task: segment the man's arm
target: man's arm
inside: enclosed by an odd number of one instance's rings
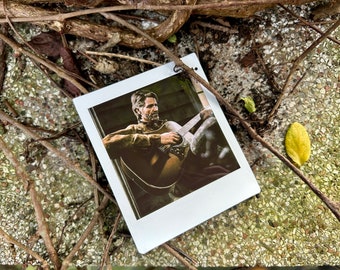
[[[132,149],[140,150],[147,149],[152,146],[157,145],[156,146],[161,144],[161,136],[158,134],[143,134],[143,130],[139,128],[135,125],[131,125],[126,128],[116,131],[105,136],[102,140],[105,147],[112,155],[119,156],[123,150],[134,150]]]
[[[131,125],[126,128],[116,131],[105,136],[102,140],[105,147],[109,152],[113,156],[117,156],[121,155],[122,151],[127,150],[146,150],[151,147],[156,146],[172,144],[176,144],[181,141],[181,137],[175,132],[168,132],[160,134],[144,134],[142,129],[137,126],[139,125]]]

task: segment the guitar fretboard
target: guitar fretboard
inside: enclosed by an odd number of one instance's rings
[[[201,120],[200,114],[198,114],[190,120],[183,126],[182,125],[182,129],[181,127],[177,132],[179,135],[183,136],[192,128]]]

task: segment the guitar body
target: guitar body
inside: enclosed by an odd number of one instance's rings
[[[153,148],[147,151],[130,151],[122,156],[122,166],[125,173],[144,189],[149,188],[153,189],[167,190],[177,181],[182,165],[189,150],[189,144],[182,135],[182,142],[178,145],[167,145]],[[174,132],[178,132],[181,126],[174,122],[168,121],[160,129],[147,133],[150,134],[160,134],[173,131]]]

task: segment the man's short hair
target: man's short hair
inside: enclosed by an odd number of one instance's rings
[[[158,103],[158,96],[153,92],[149,91],[139,90],[132,94],[131,98],[132,108],[133,113],[135,114],[138,120],[139,120],[140,115],[138,114],[136,109],[139,108],[143,107],[145,105],[145,101],[147,97],[151,97],[155,99]]]

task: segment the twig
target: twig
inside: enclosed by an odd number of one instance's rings
[[[67,80],[77,87],[82,93],[88,93],[88,91],[76,80],[71,77],[62,69],[56,66],[49,61],[45,59],[43,59],[32,53],[24,49],[19,45],[15,42],[7,37],[1,33],[0,34],[0,38],[15,50],[27,56],[37,62],[48,68],[54,72],[60,77],[66,80]]]
[[[301,83],[306,75],[306,71],[296,82],[293,86],[290,92],[290,94],[292,94],[296,92],[297,88],[297,87],[300,83],[300,81]]]
[[[42,238],[43,239],[51,260],[53,263],[56,269],[59,269],[61,265],[60,260],[52,242],[50,235],[50,231],[47,223],[45,217],[42,206],[39,200],[39,196],[35,188],[34,182],[25,171],[22,167],[20,163],[9,148],[8,148],[6,144],[0,136],[0,149],[4,152],[6,157],[12,164],[16,170],[18,178],[22,180],[24,184],[28,189],[32,202],[35,211],[36,219],[37,220],[39,233]]]
[[[106,244],[106,245],[102,259],[101,266],[100,264],[100,269],[103,269],[103,267],[106,262],[107,261],[110,248],[111,245],[114,237],[117,231],[117,230],[121,216],[121,215],[119,212],[115,220],[114,225],[108,240]]]
[[[92,176],[95,181],[97,181],[97,177],[96,160],[95,154],[93,149],[90,144],[89,146],[89,150],[88,150],[90,158],[92,170]],[[104,220],[102,215],[99,215],[98,220],[99,229],[101,234],[103,243],[106,245],[107,243],[107,239],[105,238],[104,229]],[[100,195],[97,189],[94,189],[94,200],[97,207],[101,206],[100,205]],[[110,263],[110,258],[108,257],[104,263],[106,263],[107,267],[109,267]]]
[[[34,139],[35,140],[39,140],[40,143],[49,150],[57,156],[67,167],[81,176],[85,179],[92,185],[99,190],[109,199],[113,202],[116,203],[115,199],[102,187],[95,181],[93,180],[91,176],[90,176],[80,168],[80,164],[72,161],[63,153],[57,149],[50,143],[44,140],[40,140],[42,138],[28,128],[11,117],[9,116],[1,110],[0,111],[0,119],[8,122],[21,130],[30,137]]]
[[[33,51],[35,50],[28,44],[25,40],[18,32],[12,23],[10,17],[8,15],[9,11],[8,13],[7,4],[7,0],[3,0],[3,6],[4,14],[6,18],[6,23],[10,26],[11,30],[15,33],[17,37],[21,39],[21,41]]]
[[[101,25],[96,23],[90,22],[83,19],[72,19],[64,20],[67,18],[52,19],[54,13],[58,16],[62,15],[57,12],[49,13],[43,9],[36,8],[29,6],[16,3],[11,4],[13,5],[9,5],[9,9],[13,8],[12,14],[17,14],[16,12],[21,13],[25,17],[28,12],[22,12],[28,7],[33,14],[43,15],[46,12],[49,16],[48,22],[43,23],[40,19],[35,23],[37,24],[44,25],[58,32],[62,31],[66,34],[70,34],[84,37],[103,42],[109,41],[112,37],[114,32],[120,33],[120,44],[123,45],[138,48],[153,46],[147,39],[139,37],[135,37],[129,32],[119,28],[112,26]],[[148,32],[159,40],[164,41],[175,32],[177,32],[189,18],[191,14],[191,9],[185,10],[174,10],[169,17],[160,24],[150,29],[146,30]],[[184,0],[185,4],[191,5],[196,3],[196,0]],[[87,10],[83,10],[79,11],[78,15],[85,14],[89,11],[89,14],[92,14],[91,9]],[[0,1],[0,14],[2,10]],[[100,8],[97,10],[106,9],[104,8]]]
[[[215,30],[220,31],[231,34],[238,33],[238,30],[234,29],[232,29],[229,27],[228,27],[221,25],[216,25],[214,24],[201,21],[194,21],[192,24],[192,26],[197,26],[197,25],[201,26],[205,28],[209,28]]]
[[[120,54],[112,53],[103,52],[89,51],[85,51],[86,54],[95,55],[101,56],[114,57],[125,59],[132,61],[135,61],[143,63],[148,64],[155,66],[159,66],[162,64],[151,61],[139,58],[128,56]]]
[[[22,244],[14,238],[8,234],[0,228],[0,237],[4,238],[6,242],[14,245],[18,247],[34,258],[38,261],[42,263],[41,267],[44,269],[48,270],[49,268],[47,261],[40,256],[40,255],[29,248]]]
[[[336,203],[331,200],[326,196],[313,184],[311,180],[306,177],[301,170],[294,165],[291,161],[284,156],[273,146],[262,138],[241,115],[228,101],[224,99],[220,93],[194,71],[186,65],[175,55],[161,43],[155,39],[148,35],[138,28],[130,24],[116,16],[112,14],[105,14],[107,17],[112,19],[126,27],[150,39],[156,46],[162,50],[173,60],[175,64],[183,68],[188,74],[194,78],[213,94],[214,94],[217,100],[233,115],[238,118],[241,124],[247,131],[252,138],[260,143],[277,157],[297,175],[304,183],[308,185],[311,190],[323,201],[340,222],[340,205]],[[335,26],[334,24],[325,34],[327,34],[336,28],[340,21],[340,19]]]
[[[273,90],[277,93],[281,92],[280,88],[274,77],[273,72],[271,72],[269,71],[267,66],[263,58],[258,49],[259,48],[254,47],[253,50],[254,50],[261,65],[268,80],[270,85],[275,89]]]
[[[299,20],[305,25],[311,28],[317,32],[322,35],[324,35],[324,32],[319,28],[313,24],[304,19],[300,16],[297,15],[292,11],[288,8],[281,4],[278,5],[285,10],[293,16]],[[339,45],[340,45],[340,40],[337,39],[333,37],[327,36],[328,39],[334,42]]]
[[[97,223],[101,211],[105,208],[108,203],[108,198],[104,198],[101,204],[97,210],[96,211],[91,221],[86,229],[83,233],[80,238],[76,244],[70,252],[68,256],[63,260],[62,265],[60,269],[62,270],[66,270],[71,262],[76,253],[78,252],[81,246],[89,235]]]
[[[79,213],[83,207],[84,209],[84,205],[88,203],[89,201],[93,199],[93,196],[91,196],[91,197],[87,199],[79,205],[75,211],[69,219],[65,220],[64,224],[61,230],[60,231],[60,236],[57,244],[56,245],[56,249],[58,250],[63,241],[64,233],[66,229],[70,222],[76,218],[77,218],[78,211]]]
[[[167,244],[168,246],[174,250],[185,259],[189,261],[192,265],[198,265],[198,262],[187,254],[182,250],[181,249],[174,246],[168,243]]]
[[[19,116],[19,114],[13,107],[6,98],[5,100],[4,98],[3,103],[7,109],[15,118]]]
[[[87,15],[99,13],[113,12],[117,11],[134,10],[148,10],[161,11],[188,11],[210,9],[219,9],[233,7],[242,7],[252,5],[269,5],[283,3],[279,0],[248,0],[246,1],[226,1],[218,3],[201,4],[193,5],[149,5],[142,3],[138,3],[134,5],[112,6],[88,9],[82,10],[66,13],[61,13],[51,14],[43,16],[25,17],[19,17],[11,16],[10,18],[12,22],[26,22],[49,21],[59,21],[61,22],[71,18]],[[3,19],[0,19],[0,24],[7,21]]]
[[[169,245],[165,243],[165,244],[162,245],[163,248],[175,257],[186,267],[191,270],[197,270],[197,268],[190,263],[179,253]]]
[[[5,44],[1,39],[0,42],[0,94],[2,93],[5,75],[6,69],[6,53]],[[0,28],[0,32],[4,34],[5,35],[7,35],[8,31],[8,27],[5,25],[1,25]]]
[[[276,112],[280,106],[282,102],[288,93],[288,88],[295,72],[298,68],[300,64],[306,57],[309,53],[310,53],[323,41],[340,25],[340,18],[336,23],[331,26],[328,30],[311,45],[295,60],[288,76],[283,86],[281,94],[278,99],[272,110],[269,114],[268,118],[268,122],[271,122]]]
[[[276,0],[256,0],[234,1],[225,1],[217,3],[208,3],[196,5],[196,0],[184,0],[182,5],[146,5],[142,2],[135,5],[111,6],[96,8],[91,8],[62,14],[57,11],[49,11],[44,9],[15,2],[8,3],[8,10],[16,16],[9,17],[13,22],[28,21],[55,31],[82,37],[94,40],[98,42],[107,42],[111,40],[113,33],[119,34],[120,38],[119,44],[125,46],[136,48],[142,48],[149,47],[153,45],[148,39],[137,36],[123,28],[104,24],[98,24],[86,19],[85,15],[125,10],[162,10],[171,11],[167,19],[163,21],[158,25],[145,31],[150,35],[162,42],[175,33],[184,25],[190,17],[192,12],[200,13],[206,15],[248,17],[259,10],[267,8],[277,3],[292,4],[296,4],[295,0],[286,0],[282,1]],[[3,15],[2,9],[0,0],[0,16]],[[305,2],[310,2],[314,0],[301,0]],[[81,19],[73,18],[82,16]]]

